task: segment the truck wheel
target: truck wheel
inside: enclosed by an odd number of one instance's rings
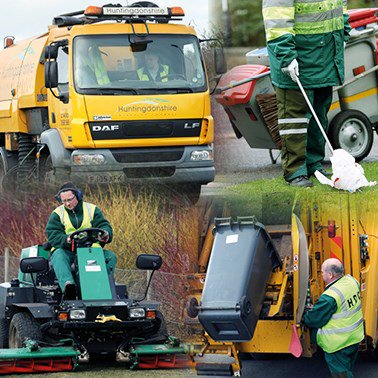
[[[9,327],[9,322],[5,319],[0,319],[0,349],[7,348],[8,348]]]
[[[28,338],[38,341],[42,340],[42,333],[40,328],[40,324],[34,319],[30,313],[26,312],[19,312],[14,315],[10,323],[9,330],[9,348],[19,348],[23,347],[23,342]]]
[[[371,122],[365,114],[356,110],[347,110],[339,113],[332,121],[328,132],[333,146],[335,149],[340,148],[348,152],[358,161],[360,161],[368,155],[373,145],[373,130]]]

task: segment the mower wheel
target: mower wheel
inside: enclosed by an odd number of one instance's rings
[[[23,347],[24,340],[28,338],[38,341],[42,341],[42,333],[40,328],[40,324],[35,320],[29,312],[19,312],[14,315],[10,323],[9,330],[9,348],[19,348]]]
[[[5,319],[0,319],[0,349],[8,348],[9,326],[9,322]]]
[[[357,162],[365,158],[369,153],[373,144],[373,127],[368,117],[362,112],[355,110],[348,110],[338,113],[332,121],[328,132],[332,144],[335,149],[341,148],[348,152],[355,158]]]

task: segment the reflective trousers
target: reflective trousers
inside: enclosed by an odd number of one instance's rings
[[[282,145],[281,158],[284,177],[286,181],[290,181],[300,176],[310,176],[317,170],[322,168],[322,163],[325,153],[324,149],[325,145],[325,140],[314,118],[311,113],[303,96],[299,89],[297,90],[276,88],[278,111],[278,124],[282,141]],[[332,87],[326,87],[315,89],[306,89],[306,92],[322,125],[325,131],[328,125],[327,114],[330,108],[332,101]]]
[[[75,283],[75,280],[71,270],[71,265],[75,262],[76,253],[63,249],[58,249],[53,252],[51,257],[51,261],[60,287],[63,290],[66,282]],[[109,250],[103,250],[107,268],[107,273],[114,273],[117,259],[115,254]]]

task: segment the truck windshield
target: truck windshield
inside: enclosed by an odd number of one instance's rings
[[[74,39],[73,55],[74,83],[76,91],[84,94],[121,95],[130,94],[175,93],[187,93],[202,92],[207,89],[206,77],[197,38],[189,35],[162,35],[150,34],[148,43],[129,43],[132,38],[128,35],[113,35],[79,36]]]

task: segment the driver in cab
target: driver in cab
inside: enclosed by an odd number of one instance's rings
[[[139,80],[143,81],[166,82],[168,81],[169,70],[169,66],[161,64],[160,61],[158,51],[154,48],[150,48],[144,53],[144,57],[145,65],[137,70]]]
[[[76,293],[75,281],[71,270],[71,266],[75,259],[72,242],[70,236],[73,232],[87,228],[99,228],[105,231],[98,243],[93,244],[92,247],[102,247],[106,244],[112,242],[112,228],[109,222],[103,215],[100,209],[93,204],[84,202],[82,198],[82,192],[71,182],[66,182],[60,189],[55,197],[61,205],[54,210],[51,215],[46,226],[46,232],[48,240],[53,247],[51,261],[62,292],[63,292],[67,298],[67,293]],[[103,249],[104,257],[106,262],[108,274],[114,272],[117,260],[116,256],[112,251]]]

